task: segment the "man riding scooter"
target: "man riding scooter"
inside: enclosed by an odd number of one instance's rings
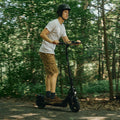
[[[67,20],[71,9],[69,5],[65,4],[60,4],[57,11],[58,17],[58,18],[53,20],[49,22],[43,30],[40,35],[43,39],[43,41],[39,51],[40,52],[40,56],[44,65],[45,70],[46,74],[45,82],[46,90],[46,95],[45,100],[50,103],[61,103],[62,101],[61,99],[57,97],[55,93],[56,93],[56,85],[58,74],[59,73],[58,70],[56,63],[55,57],[55,53],[54,51],[57,44],[59,44],[59,39],[62,38],[64,42],[65,43],[70,44],[71,42],[67,36],[64,24],[63,24],[65,20]],[[80,43],[80,41],[78,40],[76,41]]]

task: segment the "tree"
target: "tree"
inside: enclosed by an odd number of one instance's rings
[[[114,97],[113,96],[113,86],[112,75],[110,69],[110,64],[108,50],[108,40],[106,30],[106,23],[104,9],[104,0],[102,0],[102,10],[103,24],[104,38],[104,45],[105,53],[106,61],[106,65],[108,73],[109,80],[110,94],[110,98],[112,101]]]

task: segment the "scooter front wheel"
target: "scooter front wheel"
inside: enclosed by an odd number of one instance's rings
[[[69,101],[69,105],[72,112],[78,112],[80,109],[80,105],[76,97],[74,97]]]
[[[40,95],[37,95],[36,100],[36,105],[37,105],[39,109],[43,109],[45,106],[46,105],[44,100],[44,96]]]

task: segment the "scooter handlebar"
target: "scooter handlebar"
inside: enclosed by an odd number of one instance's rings
[[[81,44],[81,42],[73,41],[70,42],[72,43],[67,43],[61,42],[57,45],[74,45]]]

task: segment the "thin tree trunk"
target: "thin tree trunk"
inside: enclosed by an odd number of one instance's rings
[[[2,84],[2,64],[0,60],[0,81]]]
[[[116,76],[116,95],[119,96],[120,96],[119,93],[119,85],[120,71],[120,50],[118,52],[119,53],[118,64],[119,64],[118,67],[118,74]],[[119,38],[120,37],[119,28],[120,30],[119,20],[120,22],[119,18],[120,20],[120,9],[119,9],[117,18],[116,27],[116,34],[119,34]],[[120,49],[120,45],[119,47],[118,45],[119,49]],[[115,34],[115,36],[116,36],[116,35]],[[117,38],[116,39],[117,41]]]
[[[113,98],[113,84],[112,77],[110,69],[110,64],[108,52],[108,40],[106,30],[106,23],[104,9],[104,0],[102,0],[102,11],[103,23],[104,37],[104,44],[105,54],[106,62],[107,72],[108,70],[109,84],[110,96],[110,100],[113,100],[114,96]]]
[[[105,71],[104,66],[105,68],[104,63],[105,59],[104,54],[104,36],[102,32],[102,29],[101,31],[101,37],[102,43],[101,44],[102,50],[101,57],[102,61],[102,65],[101,72],[102,70],[101,76],[102,80],[106,78],[105,77],[104,69]],[[103,20],[101,20],[101,25],[103,28]]]
[[[84,59],[80,60],[79,58],[77,61],[77,68],[76,81],[77,79],[79,84],[80,90],[80,96],[82,97],[83,90],[82,86],[83,78],[82,73],[84,72],[84,68],[83,63],[84,65]],[[85,39],[86,34],[85,33],[87,22],[86,16],[82,16],[81,21],[81,22],[82,35],[84,36],[81,36]],[[88,5],[88,0],[82,0],[82,7],[84,11],[87,9]],[[82,52],[81,50],[82,54],[84,54],[84,47]]]
[[[114,47],[113,49],[113,55],[112,59],[113,57],[112,64],[112,79],[115,79],[116,81],[116,57],[115,59],[116,53]]]
[[[98,24],[97,22],[98,26],[98,41],[99,53],[98,52],[99,60],[98,58],[99,62],[98,75],[98,80],[101,80],[101,49],[100,36],[100,17],[99,19],[100,15],[100,11],[98,6]],[[98,0],[98,3],[97,3],[99,7],[100,1]]]
[[[120,72],[120,50],[119,52],[119,62],[118,71],[116,83],[116,93],[118,96],[119,90],[119,84]]]

